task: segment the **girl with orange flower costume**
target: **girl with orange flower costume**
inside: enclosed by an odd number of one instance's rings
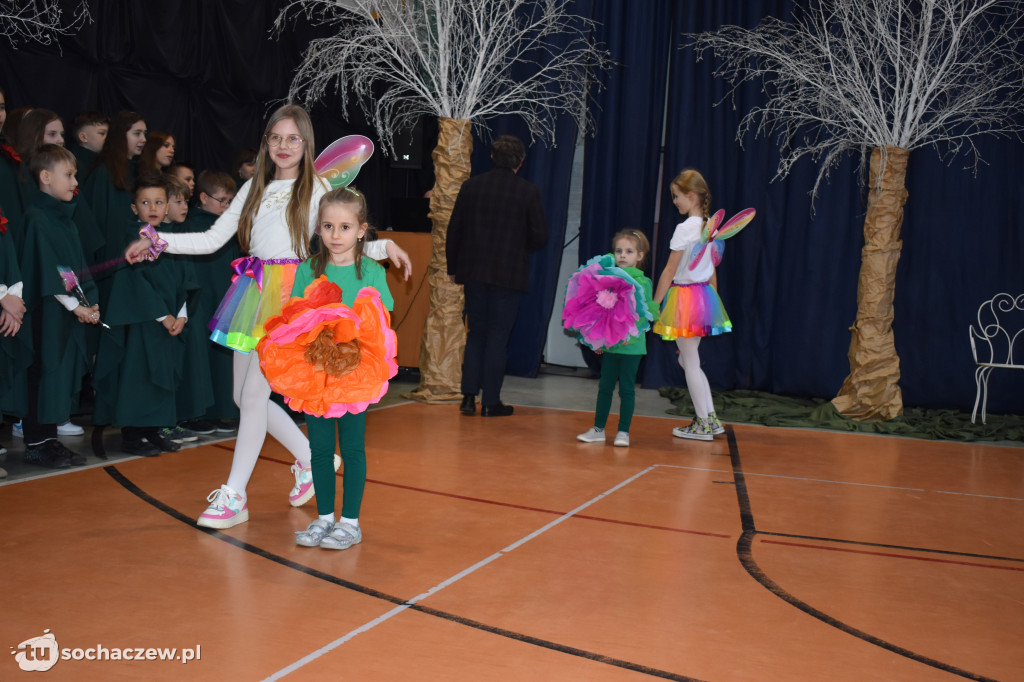
[[[297,267],[291,299],[279,315],[267,321],[264,336],[257,347],[262,370],[273,389],[283,395],[291,408],[305,413],[310,445],[313,484],[319,517],[296,535],[297,545],[342,550],[362,541],[359,515],[366,477],[365,434],[366,408],[386,394],[389,380],[397,373],[395,333],[391,329],[389,312],[394,307],[383,267],[362,255],[368,224],[365,196],[353,188],[345,187],[326,193],[320,202],[316,231],[322,242],[320,251]],[[338,440],[344,467],[341,517],[335,521],[335,447]]]
[[[309,240],[316,227],[315,215],[319,200],[329,189],[328,182],[319,176],[315,168],[313,127],[307,112],[295,105],[283,105],[270,116],[260,145],[255,175],[241,187],[228,208],[207,231],[194,233],[162,233],[147,225],[140,232],[141,239],[129,245],[124,255],[129,264],[156,258],[163,251],[174,254],[197,255],[215,253],[235,235],[246,257],[232,263],[236,276],[210,322],[211,340],[235,350],[233,365],[233,396],[240,409],[239,429],[227,482],[206,497],[209,505],[196,522],[200,526],[224,529],[246,522],[249,517],[246,488],[268,433],[286,448],[296,461],[291,469],[296,481],[289,494],[289,503],[298,508],[314,496],[308,440],[284,408],[270,400],[271,390],[253,350],[264,334],[266,321],[280,312],[293,288],[294,276],[300,260],[309,256]],[[390,240],[380,240],[368,245],[365,255],[369,258],[390,258],[408,276],[412,268],[407,254]]]

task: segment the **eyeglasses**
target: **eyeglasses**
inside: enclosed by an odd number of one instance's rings
[[[273,134],[265,136],[267,142],[270,147],[276,147],[283,146],[287,148],[292,148],[299,147],[303,142],[303,137],[294,134],[286,136],[282,136],[278,134]]]
[[[208,195],[211,200],[218,202],[221,206],[225,206],[225,207],[229,205],[233,198],[232,196],[228,196],[223,198],[220,198]]]

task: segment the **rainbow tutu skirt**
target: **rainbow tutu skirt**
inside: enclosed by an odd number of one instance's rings
[[[654,332],[671,341],[681,337],[701,337],[723,334],[732,330],[732,324],[715,289],[706,282],[681,285],[673,284],[668,293],[658,320],[654,326]]]
[[[264,335],[264,325],[268,319],[280,314],[285,303],[290,299],[297,266],[301,261],[294,259],[263,260],[253,257],[236,259],[231,265],[235,272],[233,281],[209,323],[210,340],[238,352],[247,353],[253,350]]]

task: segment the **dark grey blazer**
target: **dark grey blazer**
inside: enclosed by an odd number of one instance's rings
[[[549,237],[539,188],[508,169],[494,169],[464,181],[455,203],[448,228],[446,245],[447,271],[460,284],[482,283],[525,292],[529,287],[529,253],[543,247]]]

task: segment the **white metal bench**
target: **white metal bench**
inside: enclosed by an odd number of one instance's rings
[[[980,401],[982,422],[985,423],[986,415],[989,376],[994,369],[1011,369],[1024,370],[1024,293],[1015,297],[1006,293],[1001,293],[979,306],[977,325],[969,328],[971,348],[975,364],[976,396],[971,423],[975,422]],[[1020,345],[1015,359],[1014,351],[1019,339]]]

